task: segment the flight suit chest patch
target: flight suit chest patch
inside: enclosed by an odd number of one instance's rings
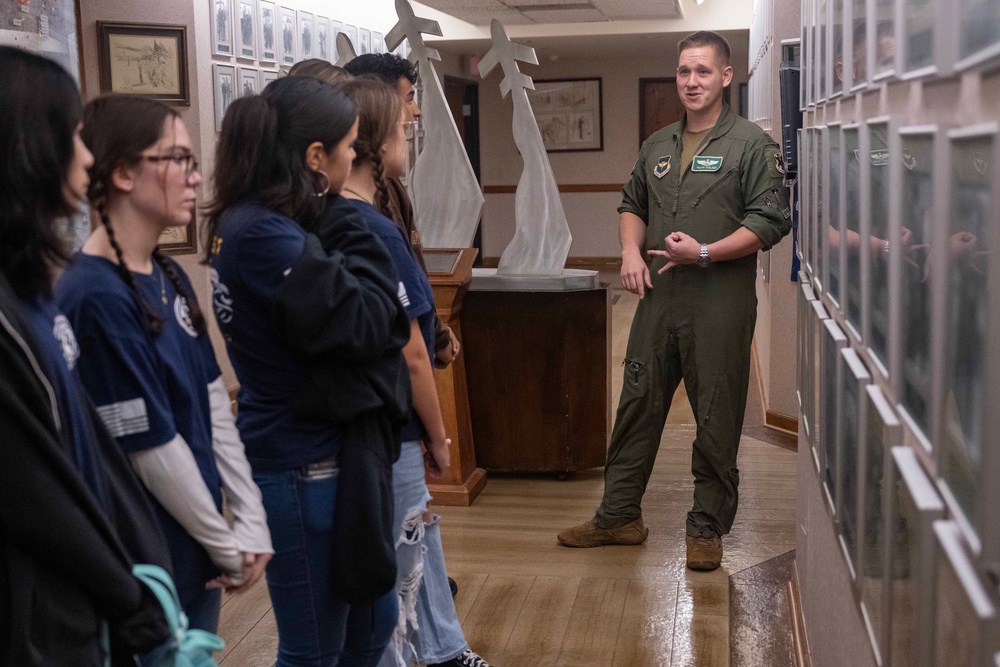
[[[719,171],[722,167],[724,158],[720,156],[694,156],[691,166],[691,172],[714,172]]]

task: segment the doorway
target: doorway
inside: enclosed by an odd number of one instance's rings
[[[683,117],[684,109],[677,91],[676,78],[643,78],[639,80],[640,92],[640,131],[639,142],[640,146],[649,136],[658,130],[678,121]]]
[[[445,96],[477,180],[481,183],[480,158],[479,107],[478,82],[450,76],[445,76],[443,81]],[[475,263],[477,267],[482,266],[483,256],[481,217],[472,245],[479,250]]]

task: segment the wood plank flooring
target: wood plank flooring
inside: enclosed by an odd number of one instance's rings
[[[581,550],[559,547],[555,533],[591,517],[601,498],[604,476],[600,469],[579,473],[563,480],[541,475],[490,475],[486,488],[472,508],[439,507],[448,572],[460,585],[455,607],[470,645],[495,665],[505,667],[558,667],[565,666],[626,667],[693,665],[709,667],[729,665],[729,576],[795,548],[796,455],[779,447],[744,436],[740,453],[741,487],[740,510],[732,533],[725,537],[723,567],[712,573],[695,573],[685,568],[684,522],[691,500],[690,448],[696,429],[682,384],[674,400],[643,506],[651,537],[640,547],[610,547]],[[264,584],[242,596],[225,598],[219,632],[228,643],[221,664],[226,667],[273,665],[278,640]],[[621,363],[637,298],[624,292],[613,307],[613,397],[616,405],[622,384]],[[759,403],[747,409],[747,425],[761,424]]]

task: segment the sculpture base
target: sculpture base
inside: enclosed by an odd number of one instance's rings
[[[475,468],[467,479],[461,484],[428,484],[428,490],[433,499],[431,505],[469,507],[486,485],[486,471],[481,468]]]
[[[468,389],[477,465],[491,471],[568,472],[604,465],[611,426],[611,292],[607,284],[598,284],[596,271],[576,271],[553,277],[508,277],[476,269],[465,300],[462,321]],[[577,288],[573,285],[595,285]]]

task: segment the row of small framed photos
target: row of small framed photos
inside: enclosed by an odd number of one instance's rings
[[[904,446],[906,426],[838,323],[829,317],[806,272],[800,273],[799,322],[799,395],[804,429],[800,429],[800,445],[812,458],[853,586],[852,591],[866,627],[876,664],[930,667],[934,665],[986,665],[998,649],[998,594],[980,568],[960,521],[948,518],[950,506],[927,474],[914,447]]]
[[[270,0],[211,0],[212,55],[255,61],[262,64],[272,63],[286,68],[302,60],[316,58],[336,63],[340,58],[336,42],[336,34],[343,33],[349,37],[358,55],[386,52],[383,34],[366,28],[347,24],[308,12],[280,5]],[[396,52],[400,54],[407,47],[400,45]]]
[[[952,0],[802,0],[802,81],[800,107],[804,109],[866,88],[887,79],[896,78],[903,80],[926,77],[946,76],[984,65],[990,67],[1000,64],[1000,4],[993,0],[963,0],[957,3]]]
[[[1000,267],[994,259],[1000,238],[995,222],[1000,218],[1000,122],[959,129],[934,126],[899,127],[892,118],[882,117],[859,124],[833,124],[804,130],[800,137],[801,165],[799,254],[816,297],[862,356],[876,381],[882,384],[907,427],[907,439],[942,483],[942,491],[974,543],[994,531],[997,553],[992,555],[1000,564],[1000,532],[987,519],[1000,510],[1000,495],[989,480],[1000,476],[1000,446],[990,434],[1000,432],[1000,414],[988,406],[1000,404],[1000,354],[989,341],[1000,326]],[[804,426],[816,421],[814,404]]]
[[[231,103],[241,97],[258,94],[272,81],[276,80],[280,74],[278,70],[256,69],[258,68],[213,63],[213,76],[215,119],[216,131],[221,131],[222,121]]]

